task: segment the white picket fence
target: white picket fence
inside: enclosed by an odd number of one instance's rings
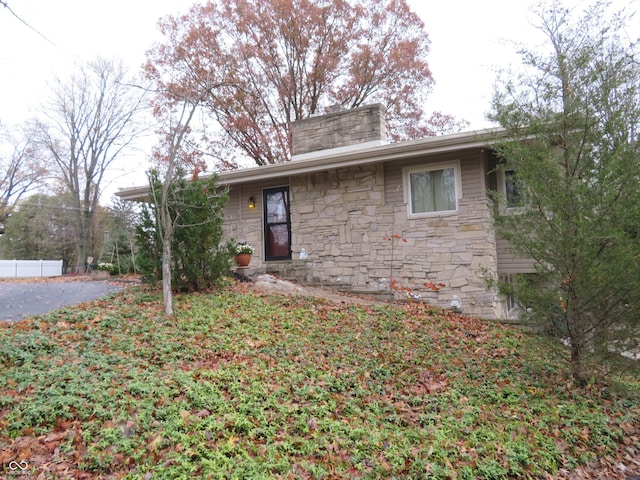
[[[0,260],[0,278],[36,277],[49,277],[62,275],[63,264],[63,260]]]

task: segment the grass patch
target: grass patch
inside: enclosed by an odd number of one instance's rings
[[[162,317],[160,293],[145,287],[131,288],[82,309],[67,309],[0,328],[0,467],[8,474],[11,462],[28,462],[28,471],[43,478],[115,478],[145,479],[216,478],[535,478],[609,458],[612,465],[623,461],[639,436],[638,370],[616,380],[615,389],[594,383],[587,391],[572,388],[562,346],[513,328],[441,312],[419,304],[388,308],[329,304],[319,299],[249,293],[240,286],[215,294],[178,296],[174,320]]]

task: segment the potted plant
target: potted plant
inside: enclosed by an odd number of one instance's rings
[[[254,251],[254,247],[246,242],[240,242],[235,245],[235,257],[234,257],[236,264],[240,267],[247,267],[251,260],[252,255]]]

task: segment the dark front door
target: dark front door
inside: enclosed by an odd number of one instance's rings
[[[264,190],[264,200],[265,236],[265,256],[266,260],[276,260],[291,259],[291,226],[289,196],[289,187],[281,187],[277,188]]]

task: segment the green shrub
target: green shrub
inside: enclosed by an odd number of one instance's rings
[[[174,223],[174,231],[172,245],[172,288],[177,291],[200,291],[218,284],[223,276],[229,272],[231,259],[231,244],[223,242],[223,231],[222,226],[225,206],[228,199],[227,191],[216,186],[217,177],[213,176],[205,180],[186,181],[183,177],[173,183],[169,191],[171,216]],[[162,278],[161,268],[162,262],[162,244],[159,232],[159,219],[158,210],[160,202],[161,183],[157,172],[153,171],[149,175],[151,187],[149,191],[156,192],[149,204],[143,206],[139,222],[136,228],[136,239],[139,249],[139,254],[136,260],[138,269],[143,275],[144,281],[155,282]]]

